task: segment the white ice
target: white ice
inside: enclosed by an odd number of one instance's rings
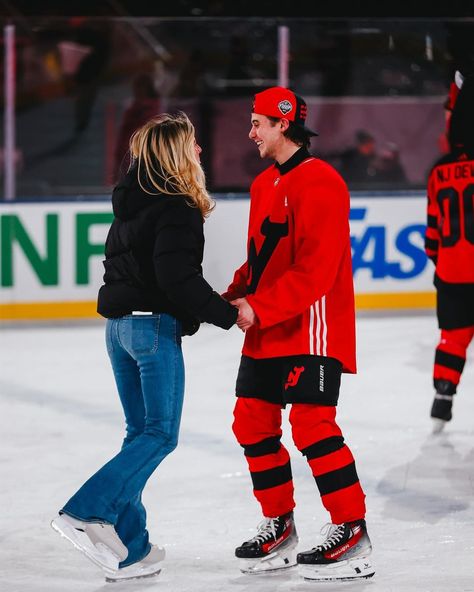
[[[251,536],[261,517],[254,499],[244,457],[231,432],[235,379],[243,336],[236,327],[228,332],[206,325],[194,336],[183,340],[187,370],[185,403],[179,448],[166,459],[151,478],[144,495],[152,541],[166,546],[167,560],[160,577],[142,582],[106,584],[99,570],[49,527],[50,520],[81,483],[120,448],[123,422],[104,345],[103,322],[54,326],[4,327],[1,332],[0,418],[1,449],[0,520],[0,591],[5,592],[95,592],[111,590],[173,592],[268,592],[319,590],[369,592],[465,592],[474,590],[474,348],[472,344],[455,404],[453,419],[441,435],[433,435],[429,411],[432,400],[431,370],[438,333],[434,314],[358,315],[358,375],[343,377],[338,419],[356,459],[359,476],[367,495],[367,522],[374,549],[375,578],[363,582],[314,584],[300,580],[294,571],[271,577],[241,575],[233,555],[234,547]],[[286,411],[283,440],[291,452],[296,493],[296,519],[302,550],[319,543],[319,530],[328,520],[306,462],[290,441]]]

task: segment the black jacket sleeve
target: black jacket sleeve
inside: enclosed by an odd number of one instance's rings
[[[153,257],[155,272],[158,284],[165,292],[171,301],[201,321],[208,322],[228,330],[236,321],[238,313],[237,309],[215,292],[202,275],[201,270],[202,244],[198,234],[202,232],[202,223],[200,211],[187,206],[183,198],[183,204],[173,208],[163,214],[157,226]]]

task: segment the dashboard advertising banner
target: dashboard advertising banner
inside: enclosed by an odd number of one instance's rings
[[[96,316],[95,303],[97,292],[102,282],[104,245],[108,229],[113,219],[110,201],[90,202],[7,203],[0,204],[0,320],[25,319],[90,318]],[[350,224],[356,306],[361,309],[430,308],[434,306],[433,267],[424,252],[425,198],[404,196],[400,197],[352,198]],[[206,240],[204,264],[204,276],[217,291],[224,291],[231,280],[235,269],[244,262],[249,199],[217,199],[216,209],[206,221],[204,228]]]

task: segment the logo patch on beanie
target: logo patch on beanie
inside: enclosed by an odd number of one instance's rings
[[[293,108],[292,103],[288,100],[283,100],[278,103],[278,108],[283,115],[285,115],[289,113]]]

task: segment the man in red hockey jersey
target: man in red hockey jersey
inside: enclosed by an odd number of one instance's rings
[[[260,504],[264,518],[255,537],[239,546],[235,552],[245,573],[258,573],[291,567],[297,562],[303,577],[317,580],[373,576],[374,572],[368,557],[372,549],[365,525],[365,495],[360,485],[353,457],[336,422],[336,410],[342,372],[356,373],[354,299],[349,226],[349,195],[346,184],[333,167],[309,154],[310,137],[318,134],[305,127],[306,105],[303,99],[284,87],[273,87],[255,95],[249,136],[262,157],[275,161],[252,182],[248,238],[248,259],[236,272],[232,283],[224,296],[239,307],[238,326],[246,332],[237,380],[233,430],[245,454],[253,484],[254,495]],[[308,461],[323,503],[331,517],[324,543],[296,556],[297,536],[293,516],[295,503],[289,453],[280,441],[282,410],[287,404],[292,406],[289,415],[294,443]]]
[[[457,92],[450,91],[451,100],[446,104],[451,113],[447,123],[447,133],[450,151],[437,162],[430,174],[428,182],[427,228],[425,239],[425,251],[435,264],[434,282],[437,292],[437,317],[441,335],[435,354],[433,378],[436,393],[430,412],[435,424],[434,431],[440,431],[452,417],[452,404],[466,360],[467,349],[474,335],[474,75],[464,78],[456,73]]]

